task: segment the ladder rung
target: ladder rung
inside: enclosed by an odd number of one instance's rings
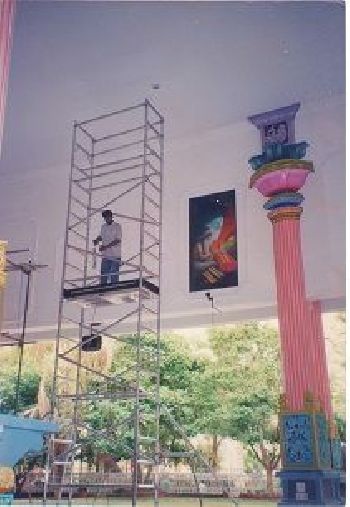
[[[138,458],[137,463],[142,464],[152,464],[153,466],[154,462],[155,461],[145,459],[139,459]]]
[[[155,487],[155,485],[153,484],[138,484],[138,488],[143,489],[154,489]]]
[[[139,436],[139,440],[142,441],[140,440],[145,441],[151,441],[155,442],[156,440],[156,438],[147,436]]]

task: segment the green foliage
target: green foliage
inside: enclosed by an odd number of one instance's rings
[[[214,359],[207,367],[205,371],[198,379],[196,398],[196,402],[200,415],[198,422],[198,429],[204,433],[213,433],[238,439],[245,443],[260,442],[262,428],[264,434],[264,438],[271,439],[270,422],[277,413],[280,387],[279,350],[276,330],[268,327],[253,323],[229,328],[219,328],[212,331],[210,341],[214,355]]]
[[[23,370],[22,373],[19,389],[19,411],[21,411],[29,408],[36,404],[40,380],[39,374],[31,370]],[[15,408],[17,377],[17,370],[11,370],[9,371],[3,371],[0,375],[0,413],[12,413]]]
[[[188,436],[196,434],[197,417],[193,409],[194,386],[197,382],[197,377],[205,371],[205,362],[191,358],[189,348],[180,337],[168,335],[162,337],[160,348],[160,395],[163,411],[160,418],[160,443],[162,448],[172,451],[184,450],[183,438],[170,423],[169,416],[174,419],[177,425],[183,428]],[[107,452],[118,459],[130,457],[133,450],[132,445],[134,418],[134,405],[129,401],[121,401],[117,402],[107,401],[88,404],[83,416],[86,423],[99,432],[87,441],[82,434],[85,452],[95,454],[99,452]],[[135,386],[136,346],[137,336],[130,336],[126,338],[128,342],[117,347],[114,354],[110,371],[117,379],[114,385],[109,384],[108,388],[111,392]],[[156,364],[155,360],[157,344],[155,338],[149,335],[143,335],[141,339],[141,357],[142,369],[140,373],[140,379],[141,389],[148,392],[154,391]],[[141,400],[140,421],[140,433],[144,435],[155,435],[155,407],[150,395],[150,399]],[[98,391],[100,387],[98,382],[90,382],[88,388]],[[101,433],[102,428],[108,428],[108,436]]]
[[[82,445],[82,457],[92,464],[97,453],[105,453],[109,454],[117,459],[129,458],[132,453],[133,438],[132,429],[132,422],[130,425],[130,420],[132,409],[130,402],[124,401],[117,404],[109,401],[103,401],[89,404],[84,414],[84,421],[92,428],[96,430],[96,433],[87,432],[80,435],[80,441]]]
[[[200,377],[196,389],[195,403],[198,413],[197,426],[198,432],[229,437],[240,441],[246,446],[251,457],[261,464],[270,473],[269,482],[271,484],[271,469],[276,468],[279,460],[277,418],[280,385],[279,346],[276,331],[268,326],[252,323],[233,327],[226,327],[213,330],[210,336],[210,342],[215,357]],[[213,462],[217,461],[217,457],[213,456]],[[213,439],[213,454],[215,451]]]
[[[342,442],[346,442],[346,419],[341,415],[336,413],[335,415],[335,419],[337,427],[338,435],[340,439]]]

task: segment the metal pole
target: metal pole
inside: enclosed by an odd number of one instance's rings
[[[62,323],[63,309],[64,302],[63,297],[63,292],[66,275],[69,229],[69,223],[72,199],[73,172],[75,157],[76,133],[77,125],[75,121],[73,126],[71,156],[71,163],[69,180],[68,199],[64,245],[63,256],[63,267],[60,290],[58,316],[58,323],[55,347],[55,356],[52,389],[50,404],[50,419],[53,420],[55,413],[55,408],[57,408],[57,383],[59,359],[60,355],[60,339]],[[54,445],[51,445],[51,440],[55,437],[51,434],[48,440],[47,456],[46,463],[45,482],[43,499],[46,504],[50,476],[50,468],[51,466],[50,457],[51,447],[54,454]]]
[[[116,111],[102,115],[89,119],[79,123],[79,126],[88,124],[88,123],[108,118],[114,115],[116,115],[134,110],[145,104],[138,104],[133,106],[132,106]]]
[[[160,363],[161,359],[160,338],[161,326],[160,322],[161,300],[161,284],[162,262],[162,209],[163,203],[162,199],[163,181],[164,153],[164,121],[162,117],[160,128],[160,136],[159,141],[161,158],[160,159],[160,166],[159,199],[159,220],[158,239],[159,243],[158,248],[158,274],[159,292],[157,304],[157,357],[156,380],[156,438],[155,461],[155,480],[154,503],[154,507],[159,507],[160,470],[160,406],[161,402],[160,397]]]
[[[138,470],[139,448],[139,434],[140,412],[140,350],[141,330],[142,308],[142,290],[143,266],[144,258],[143,254],[144,242],[144,229],[145,195],[145,178],[147,163],[147,104],[145,101],[144,106],[144,149],[143,158],[142,181],[141,210],[140,208],[140,250],[139,283],[138,311],[137,334],[136,368],[136,389],[135,410],[134,433],[134,445],[133,468],[133,482],[132,503],[132,507],[137,507],[138,487]]]
[[[23,359],[24,345],[26,328],[29,302],[30,283],[31,277],[31,270],[29,266],[28,271],[22,271],[27,277],[26,292],[24,308],[22,330],[21,337],[19,345],[19,350],[18,371],[16,389],[16,397],[15,402],[14,413],[17,414],[19,407],[19,394],[21,379]],[[29,264],[32,262],[29,260]]]
[[[72,430],[73,430],[72,440],[75,447],[77,443],[78,427],[79,409],[82,403],[79,403],[80,397],[80,378],[81,366],[82,350],[83,330],[85,326],[85,310],[83,307],[80,314],[79,337],[79,344],[76,371],[76,381],[74,405],[73,426]],[[88,259],[90,247],[90,212],[92,204],[92,178],[94,159],[94,153],[95,143],[92,139],[92,147],[90,161],[90,174],[88,196],[88,203],[86,217],[86,236],[84,262],[83,279],[84,286],[86,286],[88,265]],[[71,504],[73,491],[72,485],[73,479],[73,475],[74,453],[71,457],[69,495],[69,501]]]
[[[68,203],[66,219],[66,226],[63,256],[63,268],[61,281],[59,305],[58,316],[58,325],[55,348],[55,359],[53,377],[53,381],[50,414],[52,419],[54,415],[54,411],[56,404],[57,378],[60,343],[60,338],[62,322],[63,306],[64,305],[63,294],[64,284],[66,276],[67,256],[67,251],[69,232],[69,223],[72,197],[73,173],[75,153],[76,133],[77,124],[74,121],[73,129],[72,142],[71,163],[68,196]]]

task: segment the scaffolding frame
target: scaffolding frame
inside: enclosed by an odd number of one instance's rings
[[[160,401],[159,391],[160,337],[161,228],[162,222],[162,199],[164,148],[164,118],[147,99],[140,104],[73,124],[71,162],[60,296],[51,407],[51,417],[62,422],[66,430],[62,438],[51,435],[48,446],[44,493],[45,501],[50,489],[55,488],[59,498],[67,491],[70,503],[76,486],[73,481],[73,463],[79,448],[79,434],[95,431],[80,418],[84,402],[96,402],[107,399],[116,402],[130,400],[133,404],[133,449],[129,449],[133,465],[132,506],[136,507],[140,489],[153,489],[154,506],[159,506],[159,471],[160,459],[159,436]],[[103,257],[92,247],[93,221],[105,208],[120,207],[112,213],[122,225],[123,235],[127,233],[130,222],[138,228],[139,240],[133,251],[123,258],[118,283],[102,286],[99,282],[100,276],[91,273],[97,259]],[[97,311],[119,308],[112,320],[99,325],[98,335],[132,345],[135,350],[136,360],[132,367],[133,380],[126,385],[120,385],[120,375],[107,374],[100,368],[85,364],[82,345],[85,331],[91,333],[85,344],[94,339],[93,327]],[[142,354],[148,349],[143,343],[144,333],[154,338],[155,350],[151,350],[151,366],[149,373],[154,382],[149,393],[141,389],[141,378],[145,371]],[[153,403],[154,419],[154,432],[152,436],[142,434],[142,402],[145,398]],[[141,465],[152,465],[154,481],[144,484],[139,481],[138,472]],[[82,375],[85,371],[100,385],[97,390],[82,389]],[[118,327],[121,323],[130,325],[134,339],[118,335]],[[75,370],[73,378],[63,374],[67,364]],[[129,204],[139,202],[138,211],[130,210]],[[111,438],[115,438],[116,432],[110,431]],[[88,315],[93,307],[93,317]],[[113,189],[113,195],[105,195]]]
[[[163,460],[180,457],[189,459],[201,507],[202,501],[196,473],[200,470],[211,471],[209,465],[160,399],[160,369],[161,351],[160,334],[162,239],[162,216],[164,153],[164,118],[146,98],[143,103],[73,124],[72,147],[62,273],[51,402],[50,417],[61,425],[61,436],[51,435],[47,443],[47,457],[44,487],[44,504],[51,491],[61,500],[63,493],[67,494],[71,505],[73,493],[78,487],[73,468],[75,457],[79,454],[81,437],[101,435],[113,440],[133,427],[133,444],[124,448],[132,462],[131,504],[136,507],[140,491],[153,490],[154,507],[159,507],[160,467]],[[94,220],[103,210],[113,206],[119,207],[112,213],[122,225],[123,235],[122,245],[128,252],[123,255],[118,281],[107,285],[99,284],[100,276],[93,272],[97,259],[103,258],[91,244],[96,231]],[[127,344],[133,349],[134,361],[123,370],[108,373],[96,365],[86,364],[83,346],[94,340],[97,335],[120,344]],[[95,428],[80,416],[85,403],[97,403],[107,401],[132,404],[132,413],[118,421],[118,427]],[[161,415],[181,438],[185,450],[174,453],[160,447],[160,419]],[[147,481],[140,482],[139,472],[144,466],[152,470]],[[95,384],[83,386],[84,373],[94,380]],[[136,230],[138,243],[125,242],[124,236],[134,236]],[[151,427],[149,423],[146,402],[151,409]],[[123,333],[127,324],[129,336]]]

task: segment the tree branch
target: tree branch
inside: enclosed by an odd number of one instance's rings
[[[250,449],[258,461],[260,463],[264,465],[264,463],[261,458],[258,454],[254,447],[254,444],[252,444],[248,443],[248,445]]]

